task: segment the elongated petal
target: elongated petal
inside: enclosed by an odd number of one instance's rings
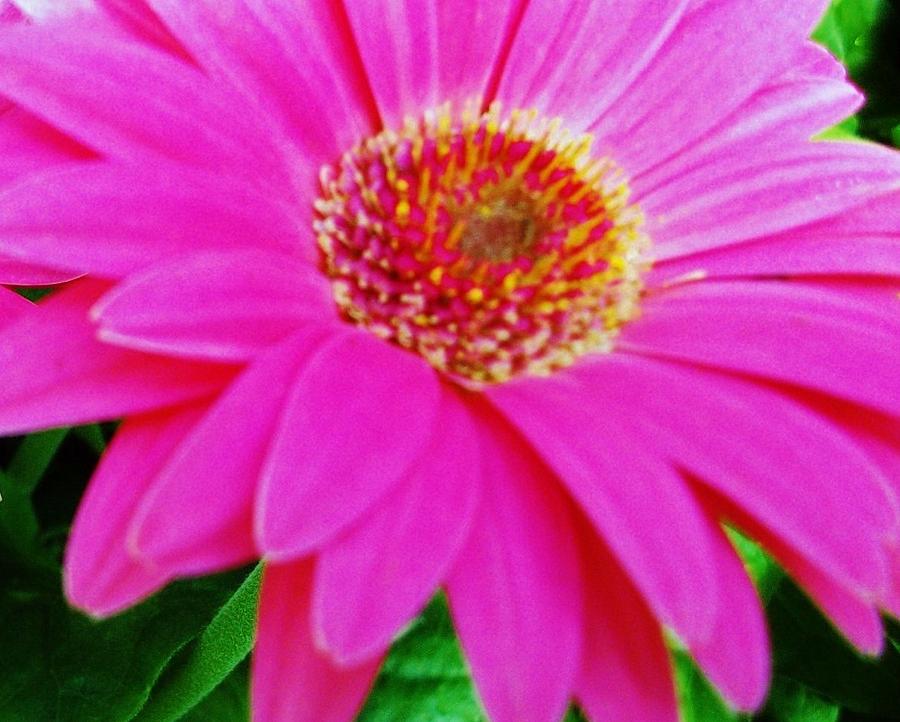
[[[896,313],[890,313],[900,300],[885,294],[884,310],[872,304],[860,303],[848,293],[798,284],[738,282],[705,282],[676,287],[644,303],[642,317],[624,329],[619,347],[650,355],[688,361],[751,374],[824,392],[897,415],[896,399],[900,397],[900,377],[895,373],[898,324]]]
[[[808,143],[774,157],[744,157],[739,154],[728,162],[714,164],[683,175],[639,200],[649,219],[648,227],[655,241],[654,256],[662,260],[669,259],[769,235],[838,215],[868,202],[871,197],[900,189],[900,154],[874,145],[859,143]]]
[[[252,667],[252,699],[253,719],[257,722],[350,722],[359,709],[375,677],[379,661],[368,662],[356,667],[340,667],[315,647],[311,632],[310,616],[312,577],[312,563],[307,561],[286,565],[268,565],[264,573],[259,610],[259,625]]]
[[[28,176],[20,182],[0,190],[0,253],[31,263],[43,263],[78,272],[89,271],[101,277],[120,277],[154,264],[204,249],[272,249],[295,255],[310,254],[313,247],[310,235],[290,209],[233,180],[226,182],[213,173],[159,162],[150,167],[94,162]]]
[[[0,283],[12,286],[37,286],[54,285],[71,280],[78,275],[70,272],[64,272],[0,256]]]
[[[350,525],[404,477],[424,451],[433,433],[439,395],[438,381],[432,369],[417,356],[398,349],[367,333],[349,331],[337,335],[311,358],[292,387],[268,457],[259,492],[256,525],[258,545],[269,558],[295,557],[319,546]]]
[[[91,281],[80,281],[55,294],[32,313],[26,314],[0,332],[0,368],[4,377],[0,389],[0,434],[24,433],[43,428],[115,419],[128,415],[176,405],[212,395],[229,381],[234,372],[231,366],[182,362],[120,349],[98,342],[95,337],[96,330],[88,317],[89,308],[108,287]]]
[[[900,619],[900,547],[895,547],[891,552],[891,586],[881,603],[883,609],[896,619]]]
[[[865,654],[876,655],[881,653],[884,643],[884,633],[878,611],[874,603],[866,599],[837,580],[822,567],[796,551],[774,530],[759,523],[733,503],[717,495],[701,492],[712,509],[720,516],[728,520],[761,544],[784,567],[851,643]]]
[[[102,340],[126,347],[178,356],[240,361],[252,358],[284,338],[305,321],[324,323],[337,316],[327,283],[319,270],[295,257],[258,251],[200,253],[184,259],[158,265],[119,284],[92,309]]]
[[[586,597],[585,638],[582,664],[574,690],[579,703],[592,720],[640,720],[644,722],[676,722],[679,718],[670,658],[665,645],[659,621],[654,618],[645,601],[600,541],[591,538],[585,573],[588,582]]]
[[[148,163],[161,156],[251,180],[273,193],[290,186],[290,173],[282,148],[276,150],[246,105],[238,102],[188,65],[165,54],[76,24],[57,25],[51,29],[27,28],[6,31],[0,39],[0,92],[93,150],[117,159]]]
[[[60,132],[19,107],[12,107],[4,112],[0,109],[0,186],[8,184],[25,175],[70,162],[89,159],[93,154]]]
[[[451,572],[447,587],[453,617],[484,706],[492,722],[557,722],[563,716],[573,684],[582,641],[582,584],[571,518],[554,478],[520,439],[501,420],[485,414],[483,428],[485,476],[482,501],[468,541]]]
[[[676,470],[624,426],[616,407],[611,407],[605,389],[572,373],[508,383],[488,391],[490,398],[523,433],[562,480],[658,616],[690,642],[708,637],[716,614],[718,595],[710,555],[710,531],[699,507]]]
[[[110,615],[133,604],[161,587],[171,578],[165,569],[140,563],[127,553],[125,542],[126,531],[137,506],[155,476],[199,419],[205,406],[192,406],[132,417],[123,424],[105,453],[79,506],[68,541],[64,570],[64,588],[70,603],[96,616]]]
[[[676,153],[687,144],[714,126],[784,66],[807,36],[824,10],[823,0],[803,0],[787,5],[777,0],[726,0],[721,2],[707,2],[693,8],[672,33],[649,64],[591,128],[602,146],[632,175]],[[714,48],[716,52],[698,53],[697,48]]]
[[[464,542],[471,525],[481,481],[481,466],[474,422],[456,392],[448,389],[442,393],[437,423],[438,430],[425,453],[400,484],[359,523],[321,552],[317,565],[314,598],[314,616],[319,645],[339,661],[353,663],[383,652],[397,632],[422,608],[434,592]]]
[[[282,133],[285,141],[297,144],[305,156],[314,160],[309,167],[315,172],[321,164],[335,160],[350,146],[372,131],[361,86],[361,68],[348,60],[355,56],[340,34],[340,12],[335,3],[314,2],[288,3],[268,0],[198,0],[187,4],[178,0],[148,0],[150,4],[169,29],[208,73],[235,89],[246,103],[258,107],[263,117],[275,119],[273,132]]]
[[[687,4],[686,0],[650,0],[642,2],[622,2],[618,0],[578,0],[562,4],[553,0],[533,0],[527,4],[523,19],[515,35],[498,91],[498,97],[507,108],[536,108],[549,115],[562,117],[570,131],[582,131],[589,127],[601,113],[615,103],[624,90],[650,63],[681,18]]]
[[[633,180],[633,184],[640,196],[673,182],[686,172],[724,162],[746,161],[751,158],[768,159],[775,152],[808,140],[814,135],[848,117],[862,105],[864,98],[860,92],[829,68],[817,68],[817,73],[799,72],[795,60],[785,72],[755,93],[730,115],[679,154]],[[826,54],[824,60],[841,70],[841,65]]]
[[[222,395],[160,473],[138,509],[129,531],[130,543],[135,553],[150,562],[182,574],[203,573],[248,560],[256,554],[252,536],[253,501],[259,475],[289,388],[302,365],[329,333],[321,327],[311,327],[299,332],[252,363]]]
[[[713,545],[714,562],[721,602],[715,627],[708,639],[689,645],[690,651],[710,680],[737,710],[754,711],[763,705],[768,690],[771,673],[771,653],[766,625],[761,603],[742,563],[722,530],[717,528]]]
[[[878,471],[841,431],[785,396],[743,380],[646,359],[614,356],[580,370],[585,383],[601,390],[615,406],[641,411],[630,420],[658,451],[694,473],[785,539],[797,550],[849,584],[875,592],[884,585],[885,565],[883,542],[895,533],[895,502]],[[734,430],[734,434],[722,433],[722,429]]]
[[[463,101],[483,98],[494,63],[501,51],[508,27],[519,14],[520,0],[502,0],[489,8],[463,0],[375,0],[371,2],[344,4],[385,126],[397,128],[406,116],[420,117],[423,110],[436,107],[448,101],[461,105]]]
[[[746,276],[817,275],[847,274],[869,276],[900,276],[900,191],[876,196],[862,205],[837,216],[751,242],[727,246],[707,252],[672,259],[658,264],[654,270],[648,285],[658,286],[687,275],[739,277]]]
[[[94,5],[107,15],[110,19],[125,31],[129,36],[157,46],[185,59],[189,59],[188,55],[144,0],[94,0]]]

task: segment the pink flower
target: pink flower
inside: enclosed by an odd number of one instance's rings
[[[99,616],[114,613],[180,576],[204,573],[266,558],[254,667],[254,713],[258,720],[348,721],[359,708],[391,639],[443,585],[483,703],[494,722],[556,722],[573,696],[594,720],[675,721],[676,706],[661,625],[673,629],[733,706],[754,710],[765,697],[771,657],[760,603],[719,522],[727,522],[763,542],[862,652],[877,654],[883,642],[878,610],[900,611],[896,481],[900,377],[896,372],[900,156],[873,145],[810,142],[808,138],[854,111],[862,101],[834,60],[807,41],[823,0],[667,0],[479,1],[97,0],[104,15],[5,30],[0,38],[0,94],[15,103],[2,122],[0,217],[1,280],[21,283],[11,263],[47,266],[63,277],[85,274],[33,309],[19,309],[0,336],[0,429],[7,433],[126,417],[83,499],[69,543],[64,584],[71,603]]]

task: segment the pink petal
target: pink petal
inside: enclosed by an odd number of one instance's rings
[[[467,99],[479,100],[484,98],[492,68],[501,51],[502,42],[520,14],[521,0],[501,0],[488,8],[465,0],[375,0],[371,2],[344,3],[384,125],[393,128],[399,127],[406,116],[420,118],[423,110],[435,108],[450,100],[459,109]]]
[[[567,128],[573,131],[583,131],[596,120],[598,115],[615,103],[624,90],[650,63],[679,21],[687,4],[686,0],[658,0],[622,2],[618,0],[579,0],[563,3],[552,0],[532,0],[527,6],[522,22],[515,35],[497,95],[506,108],[536,108],[548,115],[563,117]]]
[[[824,10],[824,0],[801,0],[787,5],[777,0],[759,0],[752,2],[731,0],[723,2],[706,2],[691,10],[671,34],[650,63],[589,130],[599,138],[602,149],[608,150],[631,176],[674,154],[691,141],[699,137],[736,108],[790,60]],[[697,52],[697,48],[709,48],[712,52]],[[644,9],[649,14],[656,10]]]
[[[833,56],[830,51],[814,41],[807,41],[800,49],[793,63],[795,76],[815,76],[840,80],[846,80],[848,74],[844,65]]]
[[[174,55],[188,59],[188,55],[146,3],[146,0],[93,0],[95,6],[99,8],[130,36],[170,52]]]
[[[61,20],[72,21],[81,21],[86,14],[89,3],[84,0],[69,0],[65,2],[58,2],[54,0],[12,0],[19,7],[27,22],[49,23]]]
[[[401,480],[422,455],[432,434],[439,400],[439,384],[433,370],[420,357],[397,348],[365,332],[349,331],[337,335],[310,359],[292,387],[272,443],[259,490],[256,524],[258,544],[269,558],[295,557],[319,546],[350,525]]]
[[[751,712],[762,706],[767,694],[771,673],[771,653],[765,619],[760,601],[743,565],[724,533],[717,528],[713,551],[721,604],[714,631],[707,639],[689,646],[692,654],[709,679],[736,709]]]
[[[20,22],[24,19],[24,16],[20,9],[10,0],[3,0],[0,3],[0,24],[4,25],[9,24],[14,24]]]
[[[5,210],[0,218],[0,253],[32,263],[47,264],[78,272],[87,271],[106,277],[119,277],[172,258],[201,250],[268,249],[296,255],[311,255],[313,248],[312,234],[302,224],[292,208],[280,204],[231,179],[224,179],[210,172],[158,162],[148,167],[96,162],[36,174],[0,191],[0,203]]]
[[[385,650],[396,633],[418,613],[435,591],[465,540],[471,524],[480,485],[479,449],[472,419],[456,391],[443,390],[437,425],[440,431],[432,440],[425,454],[402,482],[357,525],[323,550],[317,562],[313,603],[318,645],[339,662],[354,664]]]
[[[129,533],[130,546],[139,557],[177,574],[204,573],[246,561],[256,556],[252,533],[253,501],[259,475],[291,383],[299,370],[330,333],[321,327],[309,327],[262,355],[250,365],[217,400],[203,420],[185,440],[157,477],[136,512]]]
[[[20,295],[10,290],[0,287],[0,328],[7,326],[15,319],[27,311],[32,305],[29,301]]]
[[[0,92],[93,150],[115,158],[147,164],[161,156],[247,179],[274,192],[291,187],[289,165],[282,148],[274,148],[270,137],[247,106],[183,62],[162,53],[74,24],[55,24],[52,29],[25,28],[5,31],[0,41]]]
[[[643,722],[678,722],[679,717],[672,672],[672,666],[659,623],[654,617],[641,596],[600,541],[592,540],[586,575],[588,582],[583,660],[574,691],[579,703],[591,720],[639,720]]]
[[[514,425],[518,427],[570,491],[660,619],[671,626],[688,641],[706,639],[716,616],[718,595],[710,554],[711,533],[699,507],[675,469],[622,423],[622,413],[611,404],[606,390],[579,373],[579,368],[544,379],[529,379],[508,383],[488,390],[488,395]]]
[[[770,157],[737,155],[684,174],[639,200],[649,219],[648,228],[655,242],[654,258],[665,260],[773,234],[835,216],[866,203],[874,196],[897,188],[900,176],[900,154],[882,147],[860,143],[819,142],[806,144]]]
[[[19,107],[13,107],[0,114],[0,186],[10,183],[28,174],[75,161],[90,159],[93,154],[66,136]]]
[[[103,297],[91,312],[100,327],[99,334],[104,341],[131,348],[167,354],[220,361],[243,361],[254,357],[287,336],[305,321],[326,322],[337,317],[326,278],[317,269],[294,257],[257,251],[199,253],[178,261],[160,264],[143,273],[130,277]]]
[[[771,549],[785,567],[834,624],[861,653],[875,657],[883,654],[885,641],[883,625],[876,604],[859,596],[831,578],[796,554],[776,544],[770,544]]]
[[[623,349],[741,372],[819,390],[896,415],[896,399],[900,397],[900,375],[896,374],[896,339],[900,324],[890,310],[856,302],[850,294],[793,283],[736,281],[732,282],[707,282],[678,286],[645,301],[640,319],[626,326],[618,345]],[[885,305],[897,307],[898,300],[885,295]]]
[[[810,139],[814,135],[854,113],[863,103],[864,97],[839,74],[837,78],[831,68],[843,69],[840,64],[825,53],[825,60],[831,67],[817,68],[818,73],[798,72],[796,59],[788,69],[755,93],[713,129],[676,156],[632,180],[641,196],[675,181],[686,172],[725,160],[747,163],[749,157],[768,161],[773,152]],[[806,56],[810,49],[805,46],[802,53]]]
[[[68,541],[64,570],[64,583],[67,599],[74,605],[94,615],[107,616],[132,605],[163,586],[171,578],[163,569],[139,563],[126,552],[125,537],[131,517],[150,483],[182,440],[191,430],[202,414],[203,406],[191,406],[131,418],[122,425],[103,457],[79,506]]]
[[[726,246],[711,251],[673,259],[657,264],[647,285],[660,286],[678,278],[702,276],[717,277],[844,274],[900,277],[900,193],[894,192],[872,198],[864,204],[834,217],[752,242]]]
[[[264,0],[197,0],[187,3],[176,0],[148,0],[156,13],[209,74],[240,92],[243,102],[258,107],[263,117],[274,119],[286,142],[296,143],[315,174],[321,164],[335,160],[351,146],[372,133],[373,127],[368,116],[361,68],[354,61],[354,54],[341,30],[342,13],[334,4],[318,0],[301,4]]]
[[[0,335],[0,366],[4,381],[0,388],[0,434],[27,433],[38,429],[108,420],[170,406],[209,396],[226,384],[234,373],[230,366],[181,362],[119,349],[97,342],[95,328],[88,320],[88,309],[108,287],[91,281],[79,281],[56,293],[36,309],[5,328]]]
[[[477,687],[492,722],[558,722],[564,714],[577,670],[583,621],[581,577],[571,515],[552,475],[508,426],[493,414],[483,413],[481,433],[486,445],[483,452],[484,474],[483,500],[467,543],[450,574],[447,587],[453,617]]]
[[[882,601],[882,607],[896,619],[900,619],[900,548],[895,547],[892,551],[890,567],[891,569],[891,585],[889,590]]]
[[[884,634],[879,615],[875,606],[837,581],[820,566],[793,550],[779,534],[755,521],[731,502],[713,495],[706,497],[719,516],[726,518],[758,542],[771,553],[830,618],[844,635],[863,653],[873,655],[881,654],[884,643]]]
[[[602,390],[609,404],[641,413],[630,418],[645,442],[680,466],[700,476],[705,483],[727,497],[768,528],[790,541],[792,547],[850,585],[875,592],[884,585],[885,563],[882,543],[894,533],[896,504],[877,469],[840,430],[783,395],[747,381],[659,361],[616,355],[577,370],[585,384]]]
[[[56,285],[73,279],[73,273],[57,271],[37,265],[30,264],[0,256],[0,283],[13,286],[35,286]]]
[[[377,672],[379,661],[368,662],[356,667],[340,667],[314,647],[310,626],[311,562],[305,561],[288,565],[269,565],[264,573],[259,610],[259,625],[252,669],[252,701],[253,719],[257,722],[351,722],[361,706]]]

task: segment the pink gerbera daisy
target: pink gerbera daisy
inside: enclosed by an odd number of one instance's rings
[[[11,101],[0,125],[0,280],[15,285],[80,276],[33,309],[2,295],[0,429],[6,433],[125,417],[80,506],[66,556],[65,585],[70,602],[96,615],[114,614],[176,578],[266,559],[254,666],[253,707],[257,720],[344,722],[359,708],[391,640],[442,586],[486,712],[494,722],[557,722],[573,697],[593,720],[674,721],[678,717],[663,629],[672,629],[735,708],[755,709],[765,697],[771,661],[760,603],[721,525],[739,528],[770,550],[860,651],[877,654],[883,642],[878,609],[900,612],[896,482],[900,378],[897,374],[900,156],[877,146],[808,140],[861,104],[837,62],[807,40],[824,0],[499,0],[97,0],[98,10],[62,21],[4,29],[0,38],[0,94]]]

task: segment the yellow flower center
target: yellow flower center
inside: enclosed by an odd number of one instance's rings
[[[469,388],[502,382],[522,374],[545,375],[570,364],[583,354],[609,351],[620,327],[636,315],[649,242],[642,230],[643,216],[628,200],[630,189],[612,161],[590,157],[590,136],[571,138],[556,120],[539,119],[534,112],[513,111],[504,119],[497,104],[483,115],[468,109],[455,118],[448,106],[407,123],[401,131],[384,131],[347,152],[336,164],[323,167],[315,226],[325,273],[331,278],[335,299],[345,318],[385,339],[420,354],[434,367]]]

